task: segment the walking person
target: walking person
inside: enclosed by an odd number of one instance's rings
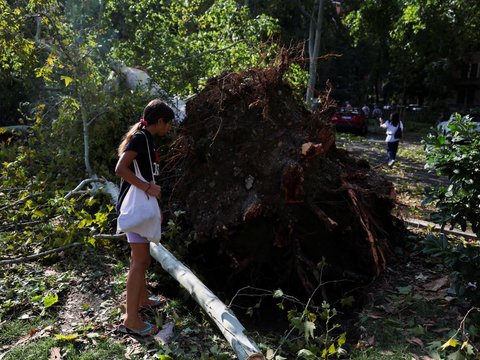
[[[159,198],[161,194],[161,187],[155,183],[154,176],[158,175],[158,156],[151,157],[157,154],[154,148],[153,141],[153,135],[163,136],[170,131],[174,117],[174,111],[160,99],[156,99],[149,102],[144,109],[142,119],[131,127],[125,135],[118,149],[119,160],[116,165],[115,173],[122,178],[122,182],[117,207],[117,213],[128,190],[132,186],[139,188],[148,196]],[[149,296],[146,283],[146,272],[151,262],[149,241],[137,233],[127,232],[126,236],[131,250],[131,258],[126,287],[126,314],[123,324],[119,326],[118,330],[123,333],[142,336],[152,335],[158,332],[158,326],[144,321],[138,312],[143,308],[162,306],[166,299],[161,296]],[[138,165],[141,175],[146,181],[139,179],[134,173],[134,159]],[[157,220],[161,223],[161,217]]]
[[[346,100],[345,105],[345,110],[346,112],[350,112],[353,111],[353,107],[348,100],[347,102]]]
[[[363,104],[365,105],[362,108],[362,110],[366,118],[368,119],[370,114],[370,109],[368,105],[367,104]]]
[[[383,113],[379,106],[376,104],[374,104],[374,108],[372,112],[372,117],[375,118],[379,119],[381,118]]]
[[[396,156],[400,140],[403,138],[403,131],[404,127],[398,112],[394,112],[390,115],[390,119],[384,123],[382,117],[379,118],[380,126],[386,129],[386,135],[387,135],[385,140],[387,145],[387,163],[388,167],[392,167],[396,160]]]

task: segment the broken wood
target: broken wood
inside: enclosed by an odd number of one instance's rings
[[[245,329],[238,320],[231,310],[196,277],[189,268],[175,258],[163,245],[159,244],[150,243],[150,253],[154,259],[158,261],[164,270],[166,271],[184,287],[215,323],[233,349],[239,360],[252,360],[256,359],[260,360],[265,359],[255,342],[248,338],[245,334]]]
[[[95,175],[91,178],[85,179],[80,182],[75,188],[66,194],[64,198],[68,199],[78,194],[83,193],[82,189],[88,185],[93,183],[93,192],[101,191],[110,196],[110,202],[115,204],[118,198],[119,193],[119,189],[117,185],[109,181],[104,178],[99,178]],[[95,184],[101,183],[104,185],[100,187]]]
[[[434,231],[441,232],[448,235],[448,234],[456,236],[461,236],[471,240],[479,240],[475,233],[468,231],[462,231],[454,229],[446,229],[445,227],[435,223],[423,220],[410,218],[403,218],[402,221],[406,224],[414,227],[421,228],[428,228]]]

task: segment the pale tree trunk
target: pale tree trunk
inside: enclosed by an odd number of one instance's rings
[[[324,0],[316,0],[315,3],[313,13],[317,10],[317,19],[315,20],[313,14],[310,21],[309,38],[308,44],[309,56],[309,78],[307,86],[306,97],[306,101],[311,107],[313,99],[315,95],[315,88],[317,72],[317,65],[320,48],[321,32],[323,16]]]
[[[93,172],[90,162],[89,143],[89,126],[88,115],[86,110],[86,106],[80,89],[79,94],[79,102],[82,122],[83,128],[84,150],[84,156],[85,168],[88,176],[92,178],[96,178],[96,176]]]
[[[150,243],[150,253],[161,265],[165,271],[166,271],[184,287],[215,323],[236,354],[239,360],[264,360],[265,358],[261,353],[257,345],[244,334],[245,329],[230,309],[217,298],[186,266],[179,261],[164,247],[160,244]]]

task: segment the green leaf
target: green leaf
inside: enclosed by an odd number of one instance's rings
[[[454,347],[454,348],[458,346],[458,342],[453,338],[451,338],[441,346],[441,349],[444,350],[450,347]]]
[[[42,295],[35,295],[37,296],[33,296],[31,299],[32,303],[33,302],[40,300],[42,297]]]
[[[59,301],[58,294],[54,293],[55,294],[48,294],[44,297],[43,302],[45,308],[48,308],[52,306]]]
[[[411,293],[412,291],[412,286],[410,285],[403,287],[397,287],[397,290],[399,294],[406,295]]]
[[[54,334],[54,335],[58,340],[71,341],[75,341],[78,337],[79,339],[79,335],[77,334],[62,335],[60,334]]]
[[[71,77],[65,76],[61,76],[60,78],[62,81],[63,79],[65,83],[65,87],[68,87],[69,85],[73,80]]]
[[[36,209],[38,210],[34,210],[32,214],[32,219],[39,219],[43,218],[45,214],[40,210]]]
[[[305,336],[305,340],[308,342],[309,337],[314,338],[314,331],[316,327],[314,323],[310,321],[305,321],[304,326]]]
[[[355,300],[356,299],[352,296],[347,296],[349,297],[342,298],[341,301],[341,305],[347,307],[351,307],[353,304]]]
[[[336,353],[336,351],[337,351],[335,346],[333,342],[329,347],[328,350],[328,354],[331,355]]]
[[[415,335],[413,336],[418,336],[426,334],[424,328],[420,325],[418,325],[409,330],[410,334]]]
[[[273,295],[274,298],[278,298],[283,296],[284,294],[282,290],[281,289],[277,289],[277,291],[276,289]]]
[[[462,354],[460,350],[457,351],[447,356],[447,360],[466,360],[467,358]]]
[[[310,360],[314,360],[318,358],[317,357],[312,351],[305,349],[300,349],[302,350],[298,351],[297,356],[299,358]]]

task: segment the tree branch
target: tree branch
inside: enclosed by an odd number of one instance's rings
[[[12,207],[16,206],[25,202],[32,198],[33,198],[47,194],[52,193],[54,193],[52,191],[48,191],[46,192],[36,193],[28,195],[27,196],[12,203],[4,206],[0,208],[0,211],[2,211]]]
[[[26,222],[18,223],[10,225],[4,228],[0,228],[0,231],[8,231],[15,228],[23,227],[33,225],[34,225],[44,222],[42,221],[28,221]]]
[[[101,116],[105,114],[106,112],[107,114],[107,110],[104,111],[100,113],[99,113],[93,117],[93,118],[88,121],[87,126],[89,126],[97,119]]]
[[[69,244],[53,249],[49,250],[33,255],[26,256],[13,259],[6,259],[0,260],[0,266],[3,265],[15,264],[27,262],[55,253],[71,248],[86,244],[83,242],[77,242]],[[97,234],[92,236],[95,239],[104,239],[111,240],[124,239],[126,235],[124,234]]]
[[[123,239],[126,237],[126,234],[122,233],[120,234],[97,234],[92,236],[93,238],[97,240],[100,239],[112,240]]]
[[[2,260],[0,262],[0,266],[5,265],[22,263],[31,261],[47,255],[59,252],[70,248],[80,246],[85,244],[82,242],[75,242],[77,243],[73,243],[62,246],[58,248],[53,249],[33,255],[31,255],[14,259]]]
[[[105,183],[105,179],[93,178],[88,178],[90,179],[85,179],[81,181],[79,185],[68,193],[68,194],[63,198],[67,200],[76,194],[80,192],[80,190],[84,188],[87,184],[98,182]]]

